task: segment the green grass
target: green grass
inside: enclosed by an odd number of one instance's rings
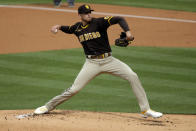
[[[108,4],[118,5],[129,6],[141,7],[150,8],[168,9],[171,10],[179,10],[195,12],[196,10],[196,0],[120,0],[122,1],[116,0],[78,0],[75,2],[91,3]],[[52,3],[52,0],[5,0],[0,0],[0,4],[39,4]],[[61,0],[64,2],[67,2],[65,1]]]
[[[5,54],[0,55],[0,110],[9,109],[33,109],[44,104],[53,97],[59,94],[71,85],[81,68],[85,60],[82,49],[73,49],[69,50],[50,51],[29,53]],[[151,105],[152,109],[164,112],[165,113],[175,113],[196,114],[196,65],[196,48],[169,48],[147,47],[134,47],[122,48],[113,46],[113,56],[127,63],[139,76],[145,89]],[[129,112],[139,112],[139,107],[128,82],[117,77],[104,74],[97,77],[93,80],[80,92],[69,100],[58,107],[58,109],[84,110],[95,111]]]

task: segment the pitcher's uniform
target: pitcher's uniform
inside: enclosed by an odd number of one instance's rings
[[[92,18],[91,23],[90,21],[87,25],[83,26],[81,22],[77,22],[77,23],[71,26],[61,26],[60,29],[62,31],[69,34],[75,34],[82,45],[86,56],[86,60],[82,68],[71,87],[67,89],[61,94],[57,96],[52,99],[47,103],[45,105],[49,111],[53,110],[56,106],[67,100],[78,92],[91,80],[97,76],[103,73],[108,73],[122,78],[129,81],[129,82],[138,101],[141,111],[145,111],[149,109],[150,109],[148,101],[144,90],[137,75],[128,65],[113,57],[111,48],[109,44],[107,31],[108,27],[114,24],[119,24],[124,31],[129,31],[129,28],[125,20],[121,17],[116,17],[118,16],[112,17],[113,16],[110,17]]]

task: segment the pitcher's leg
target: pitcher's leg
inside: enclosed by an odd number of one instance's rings
[[[99,69],[98,65],[91,63],[87,61],[86,61],[83,67],[78,75],[75,80],[72,86],[64,91],[63,93],[57,96],[52,99],[45,105],[49,111],[53,110],[54,108],[63,102],[67,100],[78,92],[91,80],[97,75],[99,74]]]
[[[113,58],[113,61],[109,63],[109,64],[104,67],[104,71],[105,71],[116,76],[120,76],[120,77],[129,81],[132,87],[134,93],[138,101],[141,111],[145,111],[149,109],[150,109],[149,104],[147,99],[146,94],[137,75],[135,72],[133,72],[131,68],[127,65],[119,60],[115,58]]]

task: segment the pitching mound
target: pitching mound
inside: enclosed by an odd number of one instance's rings
[[[4,110],[0,112],[0,126],[2,131],[60,131],[131,131],[129,130],[138,131],[168,131],[193,131],[196,129],[196,125],[193,123],[196,123],[196,115],[165,115],[161,118],[156,119],[150,118],[143,118],[138,114],[129,113],[105,112],[94,112],[74,111],[56,110],[48,114],[38,116],[34,116],[28,117],[21,119],[17,119],[16,116],[19,115],[34,112],[31,110]]]

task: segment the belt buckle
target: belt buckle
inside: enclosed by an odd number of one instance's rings
[[[105,58],[105,54],[100,55],[102,56],[102,59]]]

